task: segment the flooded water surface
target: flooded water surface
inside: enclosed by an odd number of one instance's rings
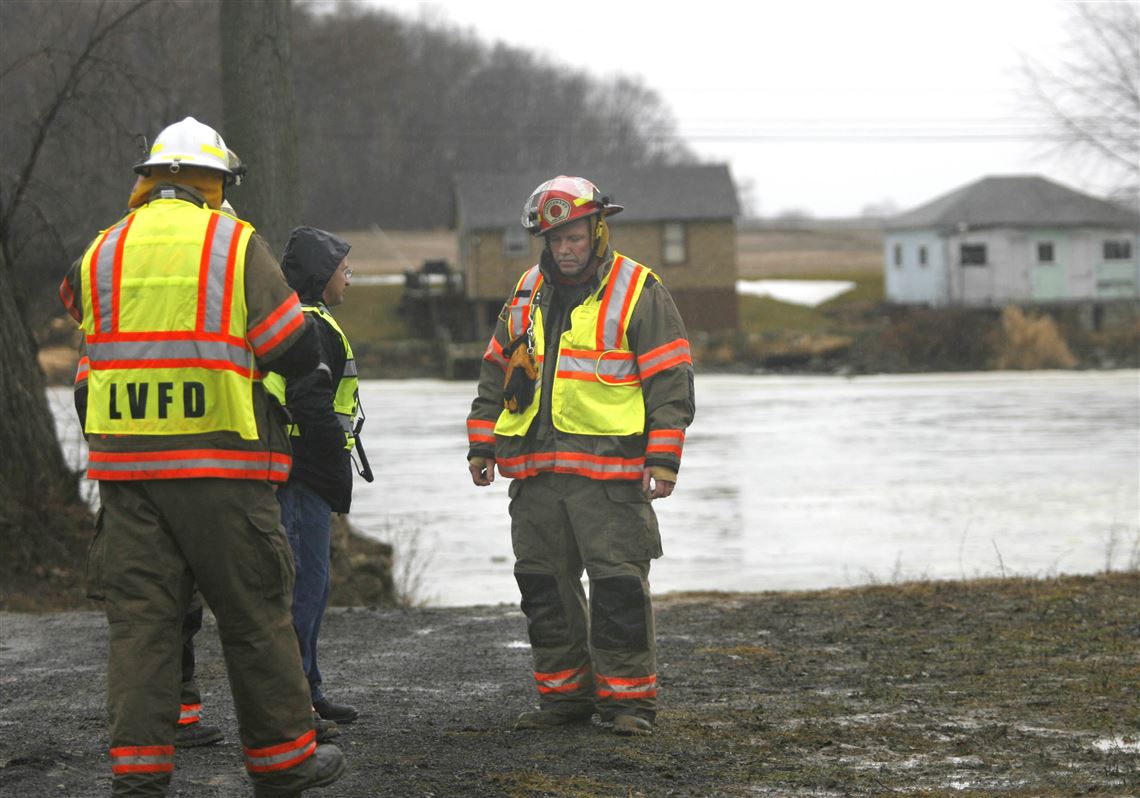
[[[653,591],[811,589],[920,578],[1086,573],[1138,565],[1140,535],[1140,372],[1107,372],[1007,372],[843,378],[708,375],[697,377],[697,421],[689,431],[677,492],[656,504],[666,556],[653,564]],[[377,481],[357,484],[351,520],[366,534],[396,543],[404,582],[421,601],[441,606],[518,601],[512,570],[506,479],[482,489],[472,486],[467,470],[465,420],[474,384],[421,380],[362,382],[361,391],[369,421],[363,433]],[[66,423],[70,402],[66,392],[53,392],[58,417]]]

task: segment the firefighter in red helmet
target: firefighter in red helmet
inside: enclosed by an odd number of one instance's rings
[[[666,288],[649,268],[611,249],[607,218],[623,210],[583,177],[558,176],[537,186],[523,207],[522,226],[544,242],[538,263],[523,274],[503,309],[484,357],[477,395],[468,418],[469,468],[475,486],[488,486],[498,473],[513,479],[509,489],[516,576],[527,621],[540,708],[521,714],[516,729],[542,729],[589,721],[595,713],[619,735],[650,735],[657,712],[656,644],[648,578],[651,561],[662,553],[657,520],[650,502],[671,495],[677,479],[685,433],[695,414],[692,364],[685,326]],[[589,578],[589,596],[581,585],[583,571]]]

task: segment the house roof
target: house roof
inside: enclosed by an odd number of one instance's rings
[[[1039,176],[989,176],[937,198],[919,207],[889,219],[885,225],[887,230],[927,228],[954,229],[965,225],[971,228],[1000,227],[1092,226],[1135,229],[1140,227],[1140,215],[1109,202],[1077,191]]]
[[[489,174],[468,172],[455,175],[457,225],[462,229],[494,229],[519,225],[523,206],[532,191],[543,182],[559,174],[574,174],[587,177],[614,202],[625,206],[625,211],[611,219],[614,223],[677,220],[710,220],[735,218],[739,212],[734,185],[727,166],[723,165],[693,165],[644,168],[609,169],[600,172],[568,169]]]

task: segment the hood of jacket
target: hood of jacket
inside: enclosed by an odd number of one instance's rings
[[[282,268],[288,284],[295,290],[303,304],[315,304],[320,301],[328,281],[350,250],[350,244],[331,233],[316,228],[301,226],[293,230],[285,247],[282,262]]]

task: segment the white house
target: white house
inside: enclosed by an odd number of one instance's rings
[[[1140,215],[1038,176],[992,176],[979,180],[887,221],[884,236],[885,293],[888,301],[911,304],[985,306],[1012,304],[1140,299]]]

